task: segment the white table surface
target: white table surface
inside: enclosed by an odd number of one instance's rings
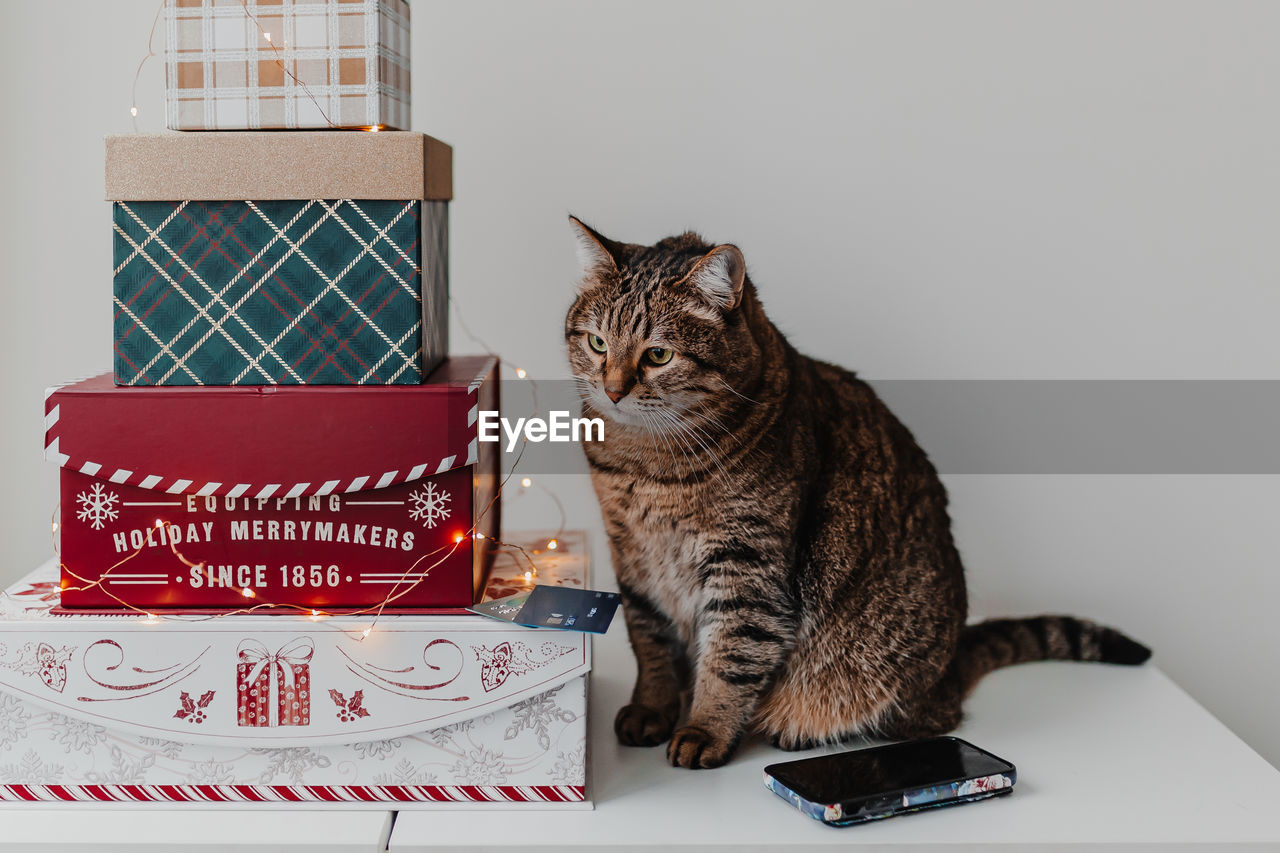
[[[465,809],[399,813],[392,831],[390,812],[151,809],[124,811],[99,805],[0,809],[0,851],[144,850],[245,851],[378,851],[390,840],[390,851],[603,849],[680,851],[713,848],[760,852],[841,845],[906,853],[916,850],[1063,849],[1087,846],[1091,850],[1280,850],[1280,774],[1153,666],[1136,669],[1061,663],[1036,664],[999,671],[985,679],[967,703],[968,719],[957,733],[1017,764],[1019,783],[1009,797],[843,829],[828,828],[799,814],[761,786],[760,771],[769,762],[823,752],[786,754],[750,741],[726,768],[694,772],[667,767],[661,750],[618,747],[611,731],[612,715],[629,694],[634,667],[620,621],[606,637],[597,639],[591,698],[592,811]]]
[[[92,804],[70,807],[58,803],[38,808],[0,811],[0,851],[31,851],[35,853],[61,853],[65,851],[97,851],[127,853],[140,850],[193,851],[197,853],[283,853],[290,850],[299,853],[374,853],[385,849],[393,818],[392,811],[338,812],[224,809],[149,809],[117,810]]]
[[[1066,849],[1222,849],[1280,850],[1280,774],[1154,666],[1135,668],[1073,663],[1040,663],[998,670],[983,681],[967,702],[967,718],[957,734],[1013,762],[1019,771],[1015,790],[1006,797],[837,830],[801,815],[761,785],[761,770],[767,763],[839,749],[787,754],[752,740],[724,769],[692,771],[667,766],[663,750],[619,747],[612,732],[612,717],[628,696],[635,668],[621,622],[596,642],[591,694],[589,795],[595,800],[595,811],[404,812],[398,815],[389,846],[392,853],[432,850],[690,850],[717,847],[746,851],[776,851],[805,847],[864,846],[906,853],[913,850]]]

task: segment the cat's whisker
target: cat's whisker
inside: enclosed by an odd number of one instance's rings
[[[678,464],[675,454],[675,448],[669,440],[666,431],[658,428],[658,421],[647,412],[641,411],[640,415],[646,429],[654,440],[655,444],[655,450],[657,450],[657,440],[660,438],[666,446],[667,451],[671,458],[673,464]]]
[[[697,469],[694,463],[694,458],[697,454],[684,438],[679,430],[674,431],[666,430],[665,434],[671,437],[674,441],[678,443],[681,453],[685,461],[685,466],[689,473]],[[659,410],[653,410],[653,413],[670,422],[670,417],[669,413]],[[692,458],[689,453],[693,453]]]
[[[676,400],[665,400],[666,405],[682,414],[686,414],[699,419],[709,425],[714,426],[728,434],[732,434],[732,430],[719,419],[714,412],[708,411],[703,408],[695,409]]]
[[[683,444],[688,445],[683,436],[687,436],[697,442],[705,454],[709,457],[719,470],[721,476],[728,480],[728,471],[724,466],[718,444],[711,436],[705,438],[717,446],[714,451],[698,433],[702,432],[694,425],[687,423],[677,414],[670,410],[658,410],[659,414],[676,429],[674,433]]]
[[[655,454],[660,454],[661,450],[658,444],[658,437],[645,417],[641,414],[641,423],[643,431],[647,434],[651,443],[652,443]]]
[[[754,399],[743,394],[736,389],[721,376],[717,375],[713,377],[719,382],[729,391],[745,401],[757,405],[764,405],[759,401]]]
[[[680,457],[683,461],[683,472],[686,474],[696,469],[693,457],[690,456],[691,449],[686,442],[678,433],[669,429],[665,429],[660,432],[667,438],[680,453]],[[680,460],[676,458],[673,452],[672,457],[677,464],[674,473],[681,474]]]
[[[715,446],[717,451],[721,450],[719,441],[696,423],[691,422],[689,418],[680,416],[680,411],[689,412],[694,418],[703,417],[702,413],[694,411],[673,402],[670,407],[674,410],[666,412],[671,418],[677,429],[690,432],[692,436],[702,444],[705,450],[714,457],[722,472],[727,476],[728,472],[724,465],[724,452],[712,453],[711,449],[707,446],[707,442]],[[732,433],[720,423],[713,416],[707,421],[721,427],[728,434]],[[738,465],[741,459],[733,459],[733,465]]]
[[[694,466],[688,454],[685,443],[678,434],[668,429],[654,429],[658,434],[662,436],[671,452],[673,462],[678,462],[675,456],[675,446],[670,442],[678,442],[679,449],[684,458],[686,467],[692,470]],[[642,410],[646,421],[656,427],[667,421],[666,413],[656,407],[647,407]]]
[[[719,448],[719,440],[712,435],[709,428],[714,427],[720,430],[724,435],[732,437],[733,432],[722,425],[704,418],[697,412],[684,413],[677,410],[675,414],[688,428],[696,430],[709,441],[715,443]]]

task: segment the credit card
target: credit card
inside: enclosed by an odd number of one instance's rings
[[[505,621],[512,622],[530,596],[532,591],[527,591],[470,606],[466,608],[478,614]]]
[[[529,627],[550,628],[605,634],[620,603],[618,593],[576,589],[558,586],[540,585],[527,592],[472,606],[468,609],[479,614]]]

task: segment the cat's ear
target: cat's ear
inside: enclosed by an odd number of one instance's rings
[[[570,215],[569,219],[576,243],[576,253],[584,273],[584,284],[595,276],[618,272],[617,256],[620,245],[598,233],[574,216]]]
[[[681,282],[690,284],[706,299],[723,311],[730,311],[740,303],[746,274],[745,260],[741,251],[734,245],[724,244],[714,248],[700,260]]]

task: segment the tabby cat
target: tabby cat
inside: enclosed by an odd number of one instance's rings
[[[707,768],[725,764],[746,732],[759,731],[782,749],[798,749],[859,734],[908,739],[950,731],[961,721],[961,699],[985,673],[1004,665],[1047,659],[1142,664],[1150,650],[1111,628],[1067,616],[993,620],[966,626],[967,601],[961,561],[953,541],[944,486],[914,437],[855,374],[799,354],[765,315],[738,247],[710,244],[690,232],[648,246],[617,243],[571,217],[585,274],[565,324],[567,351],[587,415],[605,417],[605,441],[584,444],[603,514],[638,675],[631,701],[616,714],[615,731],[623,745],[650,746],[668,742],[667,757],[678,767]]]

